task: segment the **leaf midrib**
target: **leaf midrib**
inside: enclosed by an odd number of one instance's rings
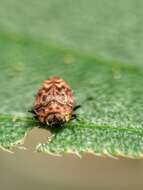
[[[94,128],[103,129],[101,130],[107,129],[111,129],[115,131],[123,131],[134,132],[139,134],[143,134],[143,129],[142,127],[138,128],[130,127],[115,127],[107,125],[96,125],[96,123],[82,122],[70,122],[66,124],[65,123],[64,127],[69,128],[74,128],[76,125],[76,128],[90,128],[90,129]],[[1,121],[3,122],[7,120],[13,121],[13,122],[20,121],[24,121],[28,123],[28,124],[32,123],[30,124],[37,124],[38,127],[39,125],[39,123],[31,117],[20,117],[13,115],[4,115],[0,114],[0,123]],[[33,125],[34,127],[36,126],[34,125]],[[46,127],[47,129],[49,128],[47,127]],[[13,120],[14,118],[14,121]]]

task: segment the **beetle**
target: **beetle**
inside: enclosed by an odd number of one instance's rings
[[[44,81],[43,82],[42,87],[38,90],[37,94],[36,94],[32,110],[31,111],[34,115],[35,118],[42,124],[46,124],[49,126],[53,126],[60,125],[72,119],[76,118],[76,114],[73,112],[81,106],[75,106],[74,108],[74,101],[71,89],[70,88],[64,80],[58,77],[51,77]]]

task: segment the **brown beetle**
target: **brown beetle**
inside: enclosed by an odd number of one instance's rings
[[[48,126],[53,126],[61,124],[68,121],[74,117],[75,117],[75,114],[73,114],[73,109],[74,111],[73,104],[74,106],[73,96],[71,90],[64,80],[60,78],[56,77],[50,77],[50,78],[44,81],[41,88],[38,91],[36,95],[32,111],[33,114],[34,112],[35,118],[36,118],[41,122],[39,123],[50,125]],[[76,109],[80,106],[76,106],[75,109]]]

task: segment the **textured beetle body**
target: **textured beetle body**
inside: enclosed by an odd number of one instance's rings
[[[34,113],[36,118],[40,121],[40,123],[46,124],[52,126],[56,125],[57,124],[61,124],[65,122],[70,120],[72,116],[73,110],[73,98],[72,93],[69,87],[65,82],[64,80],[57,77],[50,77],[49,79],[44,81],[41,88],[38,91],[34,101],[33,110]]]

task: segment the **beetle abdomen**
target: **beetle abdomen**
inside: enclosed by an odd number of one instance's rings
[[[72,115],[73,109],[73,98],[72,93],[69,87],[63,79],[56,77],[50,77],[49,79],[44,81],[41,88],[39,89],[35,98],[33,109],[34,113],[35,113],[37,118],[41,123],[45,123],[49,125],[60,124],[70,120]]]

